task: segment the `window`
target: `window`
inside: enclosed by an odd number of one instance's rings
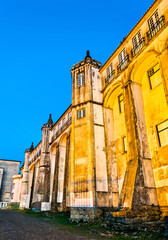
[[[122,71],[127,65],[129,62],[129,55],[127,54],[126,53],[125,47],[122,51],[118,56],[119,60],[119,65],[117,67],[118,73]]]
[[[71,117],[71,112],[69,112],[68,115],[68,121]]]
[[[113,67],[111,63],[110,65],[107,69],[107,78],[109,76],[110,77],[113,71]]]
[[[158,84],[162,82],[160,71],[160,67],[159,64],[156,64],[155,66],[148,71],[148,75],[150,83],[150,88],[152,89],[158,85]]]
[[[149,28],[150,30],[154,30],[155,28],[155,24],[157,24],[158,23],[159,25],[159,17],[158,10],[149,18],[148,22]]]
[[[64,126],[65,122],[65,118],[63,118],[62,122],[62,126]]]
[[[168,120],[165,121],[160,124],[159,124],[156,126],[157,130],[157,131],[159,142],[160,147],[168,144]]]
[[[125,135],[123,138],[123,152],[126,153],[127,151],[127,140]]]
[[[119,60],[119,64],[122,64],[126,59],[126,52],[125,47],[119,55],[118,54]]]
[[[11,198],[13,200],[14,193],[12,193]]]
[[[13,183],[13,185],[12,189],[16,188],[15,187],[15,183]]]
[[[79,119],[85,117],[85,109],[84,109],[77,111],[77,118]]]
[[[84,85],[84,72],[80,73],[77,75],[77,86],[79,87]]]
[[[145,38],[143,37],[142,39],[141,34],[141,32],[140,31],[132,38],[133,50],[132,48],[131,53],[133,57],[144,47],[145,43]]]
[[[124,110],[124,105],[123,98],[123,94],[122,94],[118,96],[119,107],[119,111],[121,114]]]
[[[58,126],[58,131],[57,129],[58,133],[60,131],[61,123],[59,123]]]
[[[133,38],[132,40],[133,44],[133,48],[137,48],[138,45],[141,41],[141,35],[140,30]]]

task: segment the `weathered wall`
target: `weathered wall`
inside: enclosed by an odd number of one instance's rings
[[[0,168],[3,168],[3,175],[1,189],[0,201],[5,202],[9,202],[11,200],[11,196],[13,181],[12,176],[18,174],[19,170],[20,161],[19,163],[19,161],[1,160],[0,161]]]

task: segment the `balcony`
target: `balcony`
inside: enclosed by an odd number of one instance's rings
[[[124,59],[122,59],[122,60],[117,67],[117,70],[118,74],[128,65],[129,61],[129,55],[126,55]]]
[[[131,51],[131,53],[132,57],[133,57],[138,54],[138,53],[145,45],[145,38],[143,37],[134,47]]]
[[[165,24],[165,17],[162,15],[157,21],[151,28],[147,33],[147,38],[149,42],[160,30]]]
[[[71,124],[71,118],[69,118],[62,126],[59,130],[56,130],[58,131],[54,134],[53,135],[51,140],[51,144],[65,129]]]
[[[105,85],[107,85],[114,79],[115,75],[115,70],[113,70],[107,77],[105,80]]]

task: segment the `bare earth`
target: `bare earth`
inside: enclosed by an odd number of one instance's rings
[[[25,239],[34,240],[78,240],[89,239],[96,240],[95,236],[91,237],[87,236],[79,236],[79,233],[74,230],[69,229],[64,226],[60,224],[54,224],[48,220],[44,218],[38,218],[33,215],[28,214],[24,212],[9,210],[0,210],[0,240],[27,240]]]

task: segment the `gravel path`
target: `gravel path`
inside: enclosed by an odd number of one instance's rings
[[[7,210],[0,210],[0,240],[28,240],[26,239],[33,240],[85,240],[87,239],[94,240],[98,239],[94,236],[90,237],[86,236],[79,236],[80,234],[76,231],[70,230],[65,226],[58,224],[54,223],[54,224],[49,221],[48,219],[44,218],[38,218],[32,215],[30,215],[24,212],[19,211]]]

